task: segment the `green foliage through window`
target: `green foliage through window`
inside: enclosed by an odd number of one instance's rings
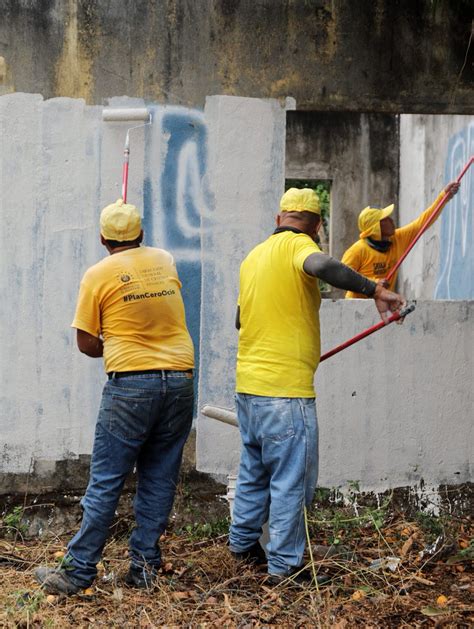
[[[319,234],[320,242],[318,243],[323,252],[329,254],[330,252],[330,201],[331,181],[327,180],[303,179],[286,179],[285,184],[285,191],[292,187],[299,188],[309,188],[314,190],[318,196],[320,203],[320,208],[322,225]],[[320,281],[320,290],[323,292],[330,292],[330,286]]]

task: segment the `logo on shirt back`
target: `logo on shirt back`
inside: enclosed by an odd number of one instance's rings
[[[138,294],[131,294],[123,296],[123,301],[126,302],[157,297],[169,296],[177,294],[173,289],[169,290],[165,290],[160,291],[156,292],[149,292]]]

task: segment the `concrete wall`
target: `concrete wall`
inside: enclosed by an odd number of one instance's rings
[[[474,166],[470,167],[461,182],[461,191],[444,209],[441,217],[418,242],[401,268],[399,286],[407,297],[429,299],[474,299],[474,221],[473,217],[474,199]],[[401,115],[400,120],[400,203],[399,216],[400,224],[405,224],[417,217],[422,210],[429,206],[447,183],[457,178],[464,166],[474,154],[474,116],[435,116]]]
[[[35,484],[36,489],[78,487],[86,483],[87,467],[78,463],[90,450],[103,374],[101,364],[78,353],[70,327],[80,279],[85,269],[106,254],[97,240],[99,209],[120,195],[121,159],[125,125],[101,122],[101,108],[68,98],[45,100],[39,95],[13,94],[0,97],[0,210],[1,292],[5,301],[0,313],[0,369],[3,386],[0,398],[0,432],[2,439],[0,492]],[[199,402],[233,406],[233,384],[237,335],[234,325],[239,263],[248,250],[271,232],[284,180],[285,109],[276,101],[211,96],[204,110],[151,104],[154,121],[152,127],[132,132],[129,199],[142,209],[147,243],[172,249],[184,283],[188,321],[201,354]],[[434,484],[472,480],[470,461],[472,392],[472,302],[421,302],[402,328],[394,325],[322,365],[318,375],[319,407],[321,422],[321,485],[332,486],[348,480],[361,480],[361,486],[374,489],[418,483],[421,479]],[[198,469],[216,474],[236,471],[239,453],[238,432],[202,417],[198,418]],[[377,318],[370,302],[325,302],[322,311],[323,349],[330,348],[373,323]],[[444,150],[432,140],[447,134],[443,158],[457,170],[457,139],[466,137],[464,119],[447,120],[445,132],[433,118],[432,127],[412,124],[413,137],[427,140],[402,145],[402,154],[416,163],[424,156],[428,181],[434,152]],[[112,99],[110,105],[141,106],[143,100]],[[68,463],[72,472],[69,480],[63,470]],[[408,146],[421,147],[412,157]]]
[[[330,250],[332,255],[339,259],[347,248],[358,239],[357,218],[360,211],[368,205],[383,206],[398,200],[399,138],[398,117],[387,114],[371,114],[289,111],[287,115],[286,160],[286,178],[331,180]]]
[[[122,151],[127,124],[101,122],[101,107],[85,106],[84,101],[64,98],[45,100],[39,95],[13,94],[0,97],[0,126],[2,150],[0,154],[0,250],[1,264],[0,291],[5,301],[0,313],[1,372],[0,425],[2,444],[0,471],[11,474],[35,473],[50,479],[59,461],[72,460],[90,451],[103,376],[101,360],[94,361],[80,354],[75,345],[75,332],[69,327],[72,320],[81,276],[87,267],[107,254],[99,242],[98,221],[101,208],[120,196]],[[199,348],[201,241],[201,218],[212,214],[212,197],[208,188],[207,169],[208,152],[207,127],[203,111],[179,107],[150,105],[154,124],[145,130],[132,130],[128,200],[138,206],[143,213],[146,244],[165,247],[173,251],[183,283],[187,317],[197,352]],[[131,99],[112,99],[109,105],[136,106],[144,102]],[[10,480],[3,488],[13,489]]]
[[[214,183],[214,200],[215,210],[210,223],[204,222],[202,247],[203,253],[212,252],[204,257],[202,270],[201,357],[199,392],[199,407],[210,401],[214,404],[229,404],[233,398],[237,335],[235,320],[238,291],[239,266],[248,251],[273,230],[283,188],[284,176],[285,111],[274,101],[217,97],[206,100],[206,116],[208,121],[211,152],[209,174]],[[216,425],[216,421],[200,416],[197,426],[197,468],[216,474],[236,464],[238,454],[228,443],[235,443],[235,429]]]
[[[321,364],[316,375],[317,404],[320,430],[320,465],[319,486],[335,487],[359,480],[361,489],[378,492],[393,487],[451,484],[474,481],[472,409],[474,400],[472,384],[474,331],[472,325],[474,302],[452,301],[421,301],[402,326],[393,324]],[[324,300],[321,311],[322,349],[328,350],[376,322],[378,318],[373,303],[359,300],[349,302]],[[239,447],[238,430],[215,422],[212,437],[198,443],[198,463],[201,470],[224,474],[237,472]],[[230,385],[235,357],[233,344],[229,343],[230,350],[212,358],[219,364],[206,366],[216,374],[222,374],[207,391],[200,391],[203,402],[233,407]],[[223,314],[215,311],[214,333],[207,341],[207,345],[222,343]]]
[[[470,0],[397,0],[358,1],[333,0],[119,0],[0,0],[0,91],[38,92],[46,97],[63,96],[83,98],[90,104],[102,104],[103,99],[115,95],[129,94],[154,101],[202,107],[207,94],[284,98],[288,95],[296,98],[299,108],[310,110],[448,113],[471,113],[474,79],[472,61],[467,57],[471,32],[472,8]]]

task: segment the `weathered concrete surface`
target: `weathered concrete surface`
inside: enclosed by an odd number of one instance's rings
[[[381,492],[391,487],[435,488],[442,484],[457,484],[474,480],[472,411],[473,405],[473,357],[474,331],[472,325],[474,302],[452,301],[422,301],[401,327],[394,324],[320,364],[316,377],[317,402],[320,432],[320,465],[319,486],[335,487],[358,480],[362,490]],[[324,300],[321,310],[322,347],[325,352],[379,320],[373,302],[364,300],[338,301]],[[206,382],[205,369],[212,373],[207,389],[201,388],[201,401],[231,407],[233,402],[229,384],[232,379],[235,356],[233,338],[228,334],[228,350],[222,349],[223,310],[218,308],[214,314],[214,326],[202,340],[201,351],[220,342],[220,354],[212,356],[212,363],[201,366],[201,381]],[[240,446],[238,430],[214,422],[212,437],[198,441],[198,464],[200,471],[236,473]]]
[[[124,126],[101,122],[101,107],[85,105],[84,101],[62,98],[45,101],[38,95],[14,94],[0,97],[0,215],[0,290],[4,300],[0,315],[0,375],[3,385],[0,397],[1,491],[9,491],[15,482],[25,489],[34,473],[38,486],[55,487],[59,480],[84,482],[103,376],[101,364],[78,353],[70,328],[80,279],[85,269],[106,254],[99,244],[97,227],[100,209],[119,195]],[[237,339],[234,323],[239,263],[249,249],[271,232],[284,180],[285,111],[278,102],[228,97],[211,97],[204,112],[180,107],[151,105],[155,123],[148,130],[133,131],[129,199],[143,209],[146,243],[172,249],[183,279],[188,320],[196,342],[201,327],[200,402],[232,406],[235,350]],[[402,328],[393,326],[330,361],[320,369],[320,411],[323,443],[321,484],[331,486],[350,478],[377,490],[391,485],[455,483],[473,479],[469,464],[472,364],[472,327],[465,317],[472,314],[472,302],[425,302]],[[198,468],[216,475],[236,470],[239,444],[237,431],[199,418],[198,424]],[[376,317],[371,303],[324,303],[322,315],[324,348],[335,345],[372,323]],[[435,145],[435,126],[425,156],[447,148]],[[144,105],[139,99],[116,99],[111,104]],[[442,442],[449,426],[449,445]],[[201,267],[204,273],[201,311]]]
[[[234,361],[237,339],[235,320],[238,286],[238,268],[246,253],[273,229],[280,198],[283,191],[284,171],[285,110],[275,101],[221,97],[209,97],[206,102],[205,115],[208,122],[210,150],[209,177],[214,183],[214,213],[211,220],[203,221],[202,249],[203,253],[201,316],[201,356],[199,391],[199,406],[211,402],[215,404],[232,403],[234,386]],[[214,420],[200,415],[197,426],[197,465],[200,470],[213,473],[225,473],[235,468],[238,457],[235,447],[236,430],[227,426],[217,426]]]
[[[25,479],[35,471],[45,485],[54,485],[66,470],[57,468],[57,462],[75,459],[90,452],[101,388],[104,381],[102,363],[80,354],[75,345],[75,332],[69,327],[73,317],[80,279],[86,268],[108,254],[99,242],[98,221],[101,208],[120,195],[122,154],[127,124],[102,122],[102,107],[86,106],[83,100],[63,98],[44,101],[41,95],[16,94],[0,96],[0,133],[2,150],[0,154],[0,261],[3,272],[0,276],[0,290],[5,302],[0,312],[0,374],[3,387],[0,396],[0,431],[1,437],[0,472]],[[173,251],[184,287],[183,292],[189,325],[198,355],[201,269],[200,219],[213,213],[205,178],[207,171],[207,133],[203,112],[180,107],[151,105],[154,123],[145,130],[131,131],[129,199],[142,210],[146,244],[162,246]],[[122,98],[109,101],[111,105],[143,106],[143,101]],[[12,476],[5,476],[1,491],[8,490]],[[79,474],[73,464],[72,476]]]
[[[288,111],[287,116],[286,157],[286,177],[302,179],[325,179],[331,182],[330,253],[339,260],[347,248],[358,239],[357,218],[360,211],[369,204],[378,207],[397,202],[398,193],[399,145],[398,117],[390,114],[371,114]]]
[[[408,298],[439,299],[474,299],[474,166],[471,166],[461,181],[461,190],[444,209],[441,217],[417,243],[401,267],[399,285]],[[408,223],[433,202],[437,195],[449,181],[455,180],[474,153],[474,116],[434,116],[402,115],[400,122],[400,201],[399,220],[402,225]]]
[[[470,113],[473,109],[472,98],[474,80],[472,60],[468,53],[473,8],[469,0],[443,0],[352,2],[337,0],[204,0],[195,3],[182,0],[123,0],[117,3],[106,0],[1,0],[0,53],[9,69],[9,77],[0,89],[42,93],[46,97],[60,96],[83,97],[89,103],[101,104],[105,97],[129,94],[156,101],[203,106],[207,94],[283,98],[289,95],[295,97],[299,108],[315,110],[409,112],[439,113],[444,112]]]

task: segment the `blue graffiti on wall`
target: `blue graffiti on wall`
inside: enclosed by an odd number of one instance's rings
[[[440,263],[437,282],[434,294],[434,299],[474,299],[474,223],[473,219],[474,199],[474,169],[472,165],[462,180],[460,190],[443,213],[441,227]],[[450,139],[445,169],[445,182],[455,180],[465,164],[474,153],[474,122]]]
[[[201,292],[201,218],[209,214],[210,200],[205,183],[207,171],[207,129],[202,112],[180,107],[166,107],[154,106],[153,110],[154,130],[150,135],[146,147],[148,170],[144,183],[144,230],[147,243],[153,246],[157,243],[171,252],[175,258],[179,275],[183,285],[182,292],[185,305],[187,322],[195,347],[197,366],[199,359],[198,353],[199,347]]]

